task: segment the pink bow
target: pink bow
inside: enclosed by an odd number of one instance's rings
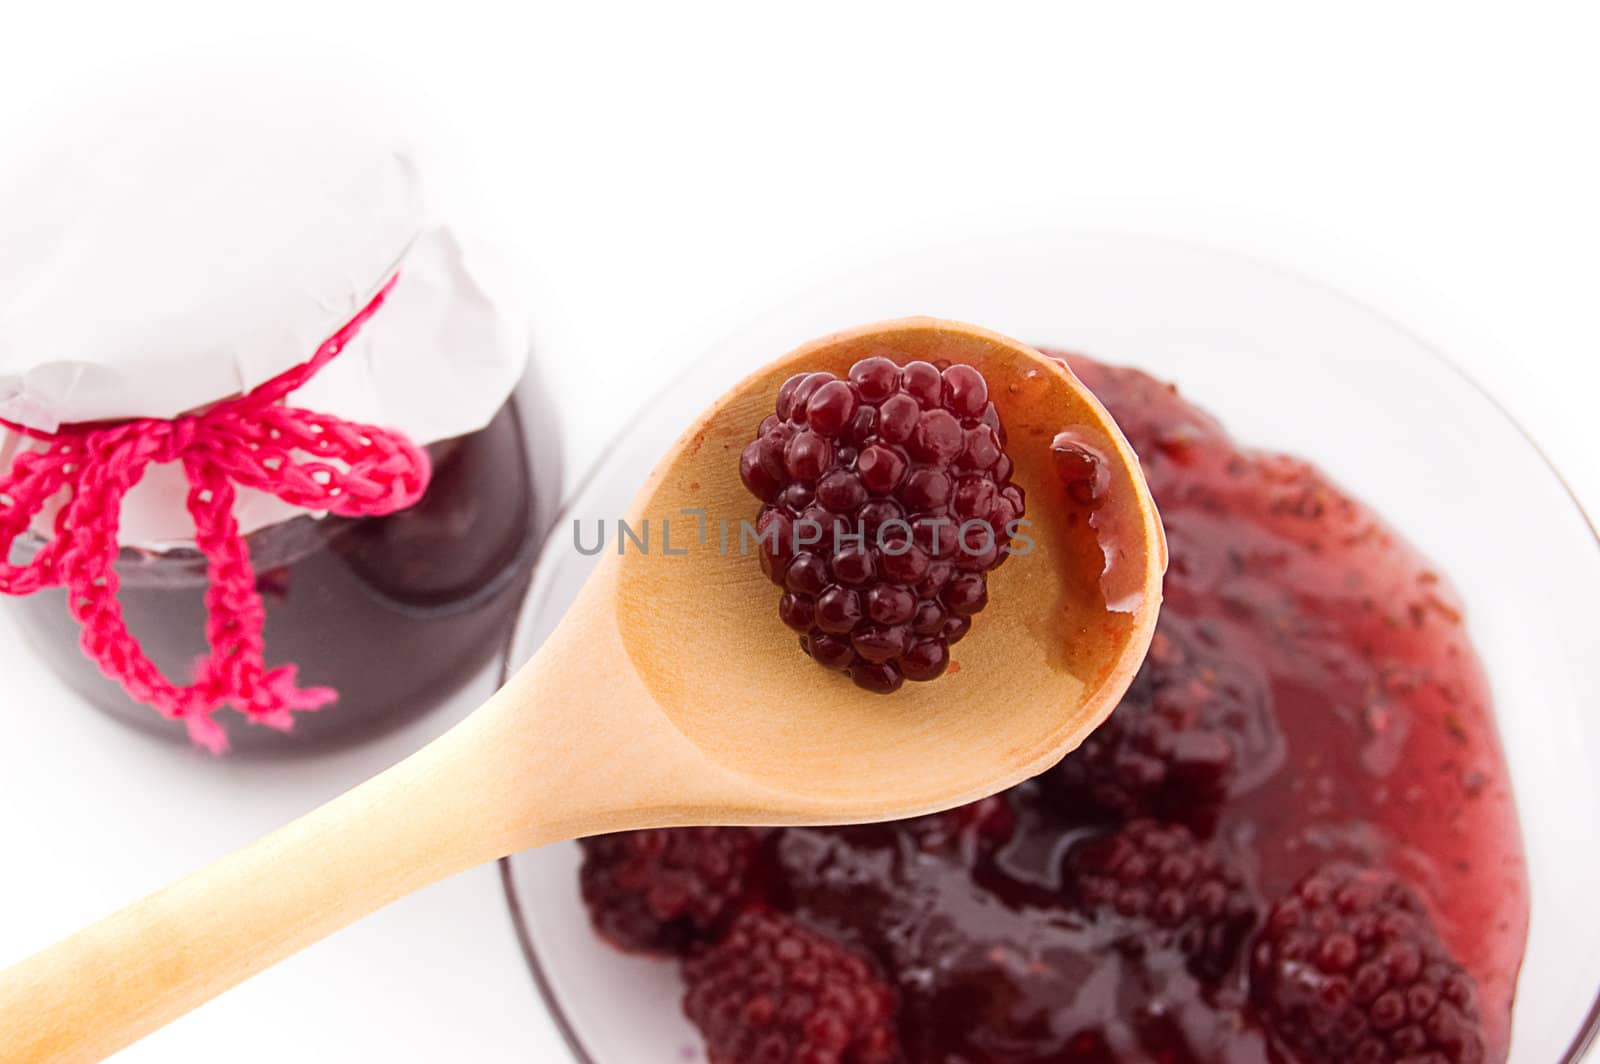
[[[143,419],[109,424],[66,426],[49,435],[0,421],[2,425],[50,445],[19,454],[8,474],[0,477],[0,592],[22,596],[53,585],[67,588],[69,608],[82,627],[81,647],[109,678],[168,718],[183,719],[194,741],[219,754],[227,748],[226,734],[211,715],[229,704],[255,722],[288,731],[296,711],[315,710],[337,698],[332,688],[298,688],[294,664],[266,670],[263,657],[263,608],[247,547],[233,513],[237,485],[269,493],[294,506],[352,517],[389,514],[419,501],[431,476],[427,453],[398,433],[280,404],[340,352],[382,304],[398,279],[393,277],[353,319],[321,346],[311,359],[239,397],[173,420]],[[178,687],[161,674],[126,627],[117,598],[118,525],[122,501],[151,464],[181,462],[190,486],[186,505],[194,521],[196,545],[207,560],[207,655],[197,663],[194,684]],[[69,494],[55,518],[55,534],[26,566],[6,564],[13,543],[48,502],[64,490]]]

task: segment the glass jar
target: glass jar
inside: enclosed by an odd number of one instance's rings
[[[432,708],[486,669],[503,647],[539,545],[560,501],[558,433],[532,368],[514,393],[483,430],[427,447],[435,469],[427,493],[415,506],[383,517],[297,516],[246,536],[265,612],[264,637],[268,666],[296,663],[300,685],[333,687],[339,700],[315,712],[297,714],[290,732],[253,724],[230,710],[215,715],[237,754],[323,750],[373,736]],[[158,552],[125,547],[118,556],[119,598],[129,630],[164,674],[183,683],[205,652],[206,561],[192,546]],[[61,588],[50,588],[28,597],[2,599],[34,653],[90,704],[140,729],[188,743],[186,726],[136,702],[84,655]],[[23,565],[42,544],[35,536],[19,538],[10,561]]]

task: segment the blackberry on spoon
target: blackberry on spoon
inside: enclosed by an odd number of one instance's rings
[[[825,371],[795,374],[779,388],[775,409],[740,456],[740,474],[746,487],[763,503],[758,520],[764,572],[784,590],[777,607],[784,622],[800,633],[801,648],[826,668],[847,672],[861,688],[888,694],[908,679],[927,682],[947,671],[950,646],[962,638],[988,600],[987,573],[1001,565],[1026,511],[1023,489],[1012,481],[1005,432],[982,373],[968,364],[938,366],[918,359],[902,365],[880,355],[856,361],[845,380]]]

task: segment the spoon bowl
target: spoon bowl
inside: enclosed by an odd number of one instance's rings
[[[1133,454],[1107,413],[1063,365],[997,333],[936,319],[910,319],[862,327],[816,340],[749,376],[706,413],[649,476],[628,526],[655,530],[654,552],[628,550],[604,564],[594,583],[611,578],[622,645],[661,712],[711,761],[771,788],[756,822],[893,819],[974,800],[1040,772],[1068,752],[1112,710],[1142,659],[1155,622],[1166,559],[1161,527]],[[907,684],[889,697],[863,691],[843,676],[824,673],[802,653],[775,611],[778,592],[740,545],[740,520],[754,521],[757,505],[738,478],[738,456],[789,375],[823,369],[843,379],[854,362],[877,354],[904,361],[965,362],[982,370],[1008,435],[1015,480],[1026,492],[1031,543],[990,575],[990,604],[952,653],[951,670],[935,682]],[[1110,483],[1093,529],[1085,524],[1055,470],[1050,443],[1068,428],[1110,461]],[[1123,552],[1112,595],[1134,600],[1122,611],[1107,608],[1102,540]],[[669,556],[661,552],[663,527],[686,554]]]
[[[1069,751],[1109,713],[1133,677],[1153,633],[1166,557],[1160,524],[1132,451],[1105,411],[1063,365],[996,333],[936,319],[910,319],[843,332],[806,345],[737,384],[679,439],[645,484],[626,521],[641,537],[638,550],[621,536],[542,650],[477,712],[425,749],[327,805],[0,974],[0,1019],[10,1062],[97,1061],[277,961],[414,890],[484,862],[536,845],[608,831],[689,824],[796,824],[893,819],[972,801],[1041,771]],[[757,507],[738,481],[738,455],[786,378],[800,369],[844,373],[857,358],[876,356],[971,363],[983,373],[1008,432],[1015,481],[1027,492],[1033,549],[1015,555],[991,575],[991,604],[958,647],[948,676],[886,696],[867,693],[805,658],[775,614],[775,590],[753,558],[722,550],[720,534],[692,544],[670,532],[752,518]],[[1098,456],[1109,480],[1092,518],[1073,506],[1055,468],[1052,441],[1064,430]]]

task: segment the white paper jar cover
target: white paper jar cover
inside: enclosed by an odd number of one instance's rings
[[[291,403],[344,419],[390,427],[422,445],[482,429],[506,401],[525,368],[529,331],[516,272],[500,257],[427,216],[416,164],[404,147],[324,108],[166,102],[121,115],[0,179],[0,419],[48,432],[66,424],[144,417],[169,418],[239,394],[307,360],[398,272],[400,279],[383,306],[346,349],[289,399]],[[192,540],[183,473],[176,465],[154,468],[124,502],[121,542],[158,549]],[[245,490],[235,510],[245,533],[293,516],[296,510],[274,497]],[[0,429],[0,469],[31,442]],[[34,526],[47,532],[49,511]]]

